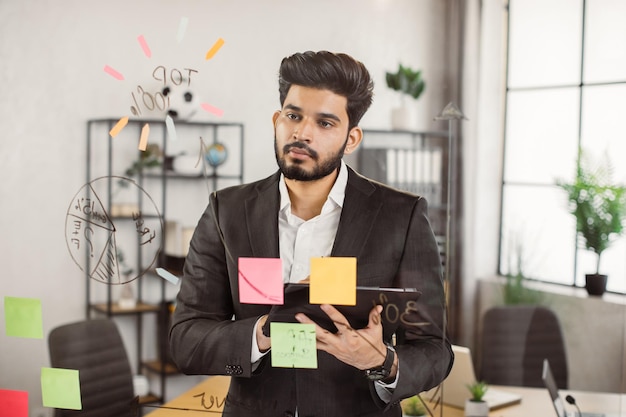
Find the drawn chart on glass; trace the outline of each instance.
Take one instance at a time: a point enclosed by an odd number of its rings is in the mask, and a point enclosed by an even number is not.
[[[144,189],[132,180],[122,177],[111,176],[97,178],[81,187],[71,201],[66,214],[65,235],[67,246],[72,258],[79,268],[94,280],[108,284],[124,284],[140,277],[156,263],[163,236],[163,222],[156,205]],[[141,207],[137,204],[129,204],[130,208],[126,213],[111,215],[108,210],[110,197],[114,198],[113,187],[121,188],[132,192],[136,201],[141,201]],[[122,252],[117,246],[123,242],[125,247],[136,247],[136,257],[138,266],[129,273],[124,266],[120,256]],[[126,261],[133,258],[125,254]]]

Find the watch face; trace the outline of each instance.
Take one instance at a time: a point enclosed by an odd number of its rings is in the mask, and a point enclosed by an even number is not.
[[[381,368],[366,370],[366,377],[370,380],[374,381],[381,380],[385,378],[389,375],[389,371],[381,367]]]
[[[370,380],[375,381],[387,378],[390,374],[393,363],[394,357],[394,350],[388,346],[387,349],[387,353],[383,365],[379,367],[371,369],[365,370],[366,377]]]

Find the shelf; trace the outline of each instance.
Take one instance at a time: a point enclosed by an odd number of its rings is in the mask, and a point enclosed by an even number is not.
[[[188,188],[206,193],[243,181],[244,124],[240,123],[221,123],[176,121],[176,127],[179,135],[204,137],[209,143],[222,143],[227,147],[229,155],[228,163],[215,167],[197,165],[197,170],[188,170],[173,170],[175,156],[169,156],[168,130],[163,119],[132,119],[128,121],[128,135],[139,135],[143,125],[151,123],[151,144],[158,145],[161,163],[156,167],[139,165],[135,175],[128,175],[126,171],[116,172],[120,165],[125,166],[132,160],[133,168],[143,155],[134,147],[112,140],[110,129],[118,122],[119,118],[105,118],[87,121],[86,177],[89,183],[98,181],[98,187],[84,187],[84,197],[98,200],[98,209],[106,213],[111,223],[98,241],[99,249],[106,247],[101,259],[76,252],[78,262],[85,272],[86,317],[105,315],[130,324],[129,336],[134,344],[134,357],[129,358],[135,366],[135,373],[158,378],[158,385],[153,385],[148,395],[139,398],[140,404],[161,403],[166,396],[166,376],[181,374],[170,358],[167,337],[174,302],[168,300],[168,284],[155,272],[158,266],[179,277],[183,275],[185,256],[172,256],[164,253],[167,232],[166,222],[189,217],[186,201],[177,195]],[[107,283],[117,282],[119,275],[125,268],[143,272],[142,276],[153,278],[135,280],[133,293],[138,301],[134,308],[121,308],[111,284],[105,291],[93,288],[94,274],[98,274],[96,281]],[[180,143],[172,147],[172,153],[193,155],[197,150],[196,146],[187,146]],[[146,360],[144,344],[156,345],[160,353],[150,356],[159,360]],[[119,179],[127,179],[123,184],[135,186],[117,196]],[[138,238],[144,230],[144,220],[152,235],[147,243]],[[199,216],[206,205],[206,200],[202,198],[196,200]],[[144,326],[149,321],[156,320],[156,328]],[[112,223],[118,223],[119,228],[114,228]],[[153,242],[157,245],[146,245]]]
[[[139,302],[136,307],[131,309],[125,308],[121,308],[118,304],[114,303],[111,304],[111,314],[119,315],[128,314],[132,314],[152,312],[159,312],[159,305],[150,304]],[[91,309],[97,312],[103,313],[105,314],[109,313],[108,304],[104,303],[98,304],[92,304]]]
[[[146,361],[142,363],[143,367],[151,371],[159,373],[164,372],[164,374],[169,375],[179,374],[180,372],[176,366],[170,363],[165,363],[165,366],[163,366],[163,362],[156,360],[152,360],[150,361]]]
[[[152,393],[148,393],[148,394],[144,396],[140,396],[138,401],[139,405],[141,405],[153,403],[158,403],[162,402],[162,399],[158,396]]]

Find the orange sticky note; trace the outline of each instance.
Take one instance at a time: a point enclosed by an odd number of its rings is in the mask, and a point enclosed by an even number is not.
[[[239,275],[239,294],[241,303],[282,305],[284,301],[284,286],[282,276],[282,262],[280,258],[242,258],[238,259]]]
[[[356,305],[356,283],[357,261],[355,257],[323,257],[319,258],[311,258],[310,265],[310,304],[327,304],[352,306]]]
[[[147,147],[148,138],[150,130],[149,125],[147,122],[143,127],[141,133],[138,149],[142,151],[145,151]]]
[[[208,60],[212,58],[224,44],[224,40],[222,38],[218,38],[218,39],[210,49],[207,53],[205,59]]]
[[[116,124],[109,132],[109,133],[111,137],[116,137],[127,124],[129,119],[127,116],[120,118],[119,120]]]

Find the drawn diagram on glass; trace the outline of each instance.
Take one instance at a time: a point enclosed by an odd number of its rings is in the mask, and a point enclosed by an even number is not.
[[[162,218],[154,202],[144,189],[132,180],[124,177],[109,176],[97,178],[81,187],[72,200],[67,210],[65,229],[66,244],[73,260],[83,272],[96,281],[108,284],[124,284],[132,281],[141,276],[155,264],[161,247],[163,232]],[[113,199],[112,187],[118,187],[134,191],[138,201],[142,201],[141,208],[137,205],[124,214],[113,216],[108,212],[109,196]],[[130,273],[123,263],[120,245],[123,241],[125,248],[137,248],[135,254],[139,267]],[[123,259],[134,259],[124,253]]]

